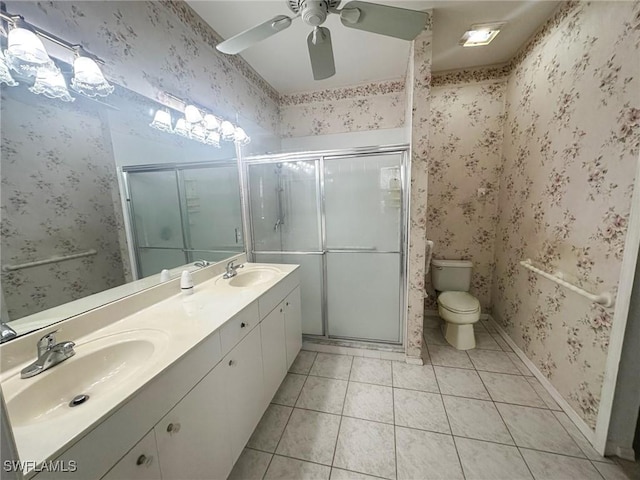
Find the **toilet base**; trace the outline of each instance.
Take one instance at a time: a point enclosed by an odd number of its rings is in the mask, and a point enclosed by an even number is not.
[[[459,350],[467,350],[475,348],[476,346],[473,324],[455,324],[446,322],[444,326],[444,337],[450,345]]]

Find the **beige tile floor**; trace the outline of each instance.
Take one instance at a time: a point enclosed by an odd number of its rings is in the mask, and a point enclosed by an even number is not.
[[[477,328],[477,348],[466,353],[449,347],[438,329],[424,329],[429,363],[423,366],[369,358],[301,351],[233,470],[229,479],[387,479],[546,480],[627,479],[620,466],[596,453],[569,418],[488,323],[479,322]]]

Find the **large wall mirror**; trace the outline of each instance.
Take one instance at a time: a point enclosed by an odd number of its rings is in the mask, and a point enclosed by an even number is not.
[[[144,288],[159,282],[162,269],[171,269],[202,260],[217,262],[244,251],[236,149],[234,142],[223,142],[221,149],[149,127],[159,104],[118,85],[109,97],[97,101],[77,95],[75,101],[68,103],[31,93],[25,85],[7,87],[3,85],[1,109],[1,238],[2,322],[22,334],[64,319],[135,291],[132,285]]]

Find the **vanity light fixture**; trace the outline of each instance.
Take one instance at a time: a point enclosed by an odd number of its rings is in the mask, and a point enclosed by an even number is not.
[[[205,143],[206,136],[206,132],[203,126],[199,123],[194,125],[193,125],[189,133],[190,138],[191,138],[202,143]]]
[[[49,98],[61,100],[67,102],[71,102],[75,100],[69,93],[65,80],[59,68],[52,62],[51,63],[41,67],[37,70],[37,74],[34,84],[29,89],[32,93],[44,95]]]
[[[93,97],[97,95],[106,96],[113,92],[114,87],[107,82],[98,65],[102,61],[84,50],[81,46],[72,44],[55,35],[28,23],[22,16],[8,13],[4,9],[4,2],[0,11],[0,18],[8,23],[10,28],[7,37],[7,47],[0,61],[0,82],[13,86],[17,85],[10,71],[15,72],[19,79],[35,83],[29,88],[31,92],[66,101],[74,101],[67,88],[66,81],[59,68],[49,56],[42,40],[44,39],[75,54],[74,67],[74,76],[71,82],[71,87],[76,91],[86,96]]]
[[[155,114],[150,126],[161,131],[172,133],[172,129],[171,116],[168,110],[158,109]]]
[[[199,109],[193,105],[187,105],[184,110],[185,120],[190,124],[198,124],[203,121],[203,117]]]
[[[39,68],[52,62],[46,50],[42,41],[28,24],[24,20],[23,18],[18,16],[12,20],[12,27],[8,34],[7,42],[8,46],[5,52],[6,62],[10,69],[25,77],[36,77]]]
[[[76,91],[90,97],[100,96],[105,97],[114,92],[114,87],[107,82],[100,68],[95,60],[89,56],[82,46],[75,46],[76,54],[73,65],[74,71],[74,76],[71,81],[71,88]]]
[[[464,47],[484,46],[489,44],[499,33],[506,22],[493,22],[495,23],[479,24],[472,25],[470,30],[466,31],[458,43]]]
[[[5,84],[8,86],[17,86],[19,83],[15,81],[12,77],[10,73],[9,68],[6,63],[5,56],[0,49],[0,84]]]
[[[241,146],[244,146],[250,143],[250,139],[244,130],[240,127],[236,127],[234,133],[234,142]]]
[[[204,117],[204,125],[206,130],[211,131],[215,131],[219,130],[220,126],[220,120],[213,115],[211,114],[206,114]]]
[[[207,135],[205,139],[205,144],[214,146],[218,148],[220,147],[220,133],[217,131],[210,131]]]
[[[230,122],[225,120],[221,124],[220,129],[221,135],[223,140],[227,141],[231,141],[235,139],[235,129],[234,125]]]
[[[189,128],[187,127],[187,123],[186,119],[183,117],[178,119],[175,127],[173,131],[175,133],[181,136],[189,138]]]

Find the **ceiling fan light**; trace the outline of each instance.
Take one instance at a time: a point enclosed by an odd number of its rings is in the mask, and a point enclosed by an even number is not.
[[[8,86],[16,86],[19,84],[12,77],[10,73],[9,69],[6,63],[4,55],[0,49],[0,84],[5,84]]]
[[[91,58],[79,54],[74,61],[74,76],[71,81],[71,88],[78,92],[91,97],[100,96],[104,97],[113,92],[114,87],[107,82],[98,64]]]
[[[151,127],[159,130],[165,132],[172,132],[171,116],[169,112],[165,110],[157,110],[153,120],[150,124]]]
[[[34,85],[28,89],[33,93],[43,95],[49,98],[56,99],[67,102],[71,102],[75,100],[69,93],[65,80],[59,68],[52,62],[39,68],[36,77]]]
[[[235,128],[233,124],[231,122],[227,121],[223,121],[220,127],[222,139],[226,141],[233,141],[235,138]]]
[[[23,20],[19,19],[15,21],[13,28],[9,32],[7,40],[8,45],[5,54],[7,66],[21,75],[27,77],[35,77],[38,73],[38,68],[51,62],[46,50],[41,40],[30,28]]]
[[[199,123],[203,121],[203,117],[201,113],[198,108],[193,105],[187,105],[184,110],[185,118],[188,123],[193,124]]]

